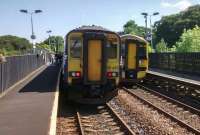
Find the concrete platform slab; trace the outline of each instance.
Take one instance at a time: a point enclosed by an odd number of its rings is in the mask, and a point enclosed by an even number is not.
[[[42,72],[38,75],[31,81],[22,88],[14,90],[8,93],[4,97],[0,98],[0,135],[44,135],[48,134],[49,130],[51,113],[53,107],[54,97],[56,89],[59,70],[59,67],[54,65],[50,65],[52,66],[49,66]]]

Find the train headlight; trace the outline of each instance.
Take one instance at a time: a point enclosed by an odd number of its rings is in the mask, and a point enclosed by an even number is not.
[[[139,60],[139,66],[143,65],[142,64],[142,60]]]
[[[112,74],[112,77],[116,77],[117,75],[114,71]]]
[[[77,78],[81,77],[81,72],[79,71],[74,71],[76,72],[71,72],[71,77],[79,77]]]
[[[129,77],[132,78],[134,77],[133,74],[130,74]]]
[[[72,72],[72,77],[76,77],[76,73],[74,72]]]
[[[107,72],[107,77],[117,77],[117,72]]]

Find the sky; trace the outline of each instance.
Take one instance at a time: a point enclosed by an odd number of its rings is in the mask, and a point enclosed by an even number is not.
[[[123,26],[127,21],[131,19],[135,20],[138,25],[144,26],[144,18],[141,14],[141,12],[147,12],[151,14],[155,12],[159,12],[160,14],[152,18],[152,22],[158,21],[162,16],[164,16],[177,13],[186,9],[190,6],[196,4],[200,4],[200,0],[138,0],[140,1],[132,0],[0,0],[0,35],[13,35],[22,37],[26,38],[30,41],[31,29],[30,15],[19,12],[20,9],[26,9],[30,11],[30,12],[39,9],[43,11],[42,13],[36,14],[33,15],[34,32],[36,36],[36,42],[40,42],[49,37],[46,31],[50,30],[52,31],[51,35],[59,35],[64,37],[69,31],[80,26],[85,25],[95,25],[102,26],[113,31],[123,31]]]

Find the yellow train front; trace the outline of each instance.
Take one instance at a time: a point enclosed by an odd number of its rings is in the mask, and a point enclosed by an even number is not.
[[[113,98],[117,93],[116,88],[119,82],[119,76],[120,42],[120,37],[116,33],[103,28],[99,26],[83,26],[69,32],[66,37],[65,45],[65,49],[62,74],[62,79],[63,85],[68,87],[64,87],[64,89],[67,93],[67,98],[76,102],[93,104],[104,103]]]
[[[122,84],[131,84],[134,82],[136,82],[143,79],[146,75],[146,72],[148,68],[148,44],[146,40],[140,37],[135,35],[128,34],[126,35],[122,35],[121,38],[121,58],[120,62],[121,68],[121,80]]]

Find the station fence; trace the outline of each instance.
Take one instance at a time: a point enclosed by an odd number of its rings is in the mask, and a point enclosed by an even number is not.
[[[4,62],[0,63],[0,94],[6,90],[17,82],[22,79],[27,75],[38,68],[45,64],[48,60],[48,56],[47,58],[46,55],[39,55],[32,54],[30,55],[16,56],[6,57],[6,62]]]
[[[149,56],[149,67],[152,68],[164,70],[169,70],[173,72],[188,74],[195,75],[200,75],[200,52],[197,52],[193,53],[150,53]]]

